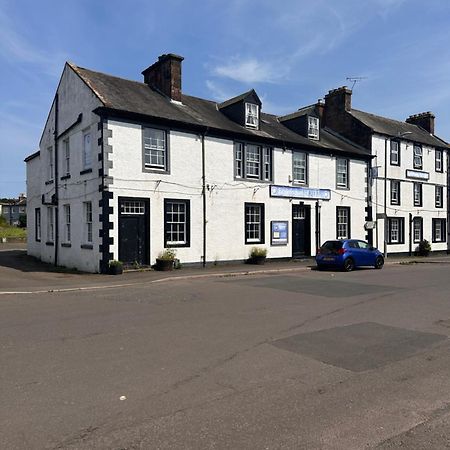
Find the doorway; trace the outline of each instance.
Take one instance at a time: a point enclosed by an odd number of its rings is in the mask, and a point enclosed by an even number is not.
[[[306,256],[310,256],[311,248],[311,210],[310,206],[300,205],[292,205],[292,257],[297,258]]]
[[[149,265],[149,199],[127,198],[119,197],[119,260],[126,265],[134,264],[145,265]]]

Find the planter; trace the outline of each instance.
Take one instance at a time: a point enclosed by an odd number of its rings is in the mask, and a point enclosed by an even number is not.
[[[156,259],[155,270],[162,271],[169,271],[173,270],[174,266],[174,260],[170,259],[160,259],[158,258]]]
[[[251,264],[260,265],[264,265],[266,260],[266,256],[254,256],[250,258],[249,258],[248,262]]]
[[[113,275],[119,275],[123,273],[123,267],[121,266],[115,265],[113,266],[109,266],[108,270],[108,274]]]

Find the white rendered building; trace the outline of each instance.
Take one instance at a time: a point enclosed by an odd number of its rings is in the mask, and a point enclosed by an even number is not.
[[[323,119],[325,125],[340,133],[349,139],[367,149],[372,155],[369,183],[370,205],[369,213],[370,219],[376,225],[369,239],[376,246],[388,254],[413,254],[421,240],[429,241],[433,252],[447,252],[448,248],[448,144],[434,134],[434,124],[435,116],[429,112],[413,115],[403,122],[375,115],[352,108],[351,101],[352,91],[345,87],[330,91],[326,96]]]
[[[367,183],[371,157],[367,150],[322,125],[323,104],[319,103],[283,117],[263,113],[260,99],[253,90],[220,104],[183,94],[181,90],[181,57],[168,53],[144,71],[144,82],[129,81],[66,63],[43,133],[38,151],[27,158],[28,218],[28,253],[48,262],[89,272],[106,272],[110,260],[116,259],[128,264],[151,265],[162,250],[174,246],[181,263],[205,263],[246,260],[252,247],[266,247],[270,258],[289,258],[313,255],[324,240],[349,237],[366,240],[369,202]]]

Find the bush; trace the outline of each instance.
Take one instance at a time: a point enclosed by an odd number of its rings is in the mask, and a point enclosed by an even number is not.
[[[267,255],[267,249],[263,247],[253,247],[250,251],[249,257],[252,258],[257,258],[266,257]]]
[[[426,240],[425,239],[421,241],[420,241],[417,247],[416,248],[416,254],[418,254],[420,256],[428,256],[431,251],[431,247],[430,243]]]
[[[123,263],[121,261],[115,260],[110,260],[109,263],[109,267],[123,267]]]
[[[176,256],[176,250],[174,249],[168,248],[158,254],[158,259],[163,260],[174,260]]]
[[[19,216],[19,225],[17,225],[21,228],[26,228],[27,226],[27,216],[24,214],[23,214]]]

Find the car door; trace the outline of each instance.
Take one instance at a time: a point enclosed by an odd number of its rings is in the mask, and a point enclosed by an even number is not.
[[[357,241],[348,241],[347,247],[348,247],[349,252],[349,256],[351,256],[356,266],[364,265],[361,256],[361,251],[358,245]]]
[[[359,252],[361,261],[361,265],[369,266],[374,264],[374,253],[371,246],[370,246],[367,242],[358,240],[357,244],[359,248]]]

